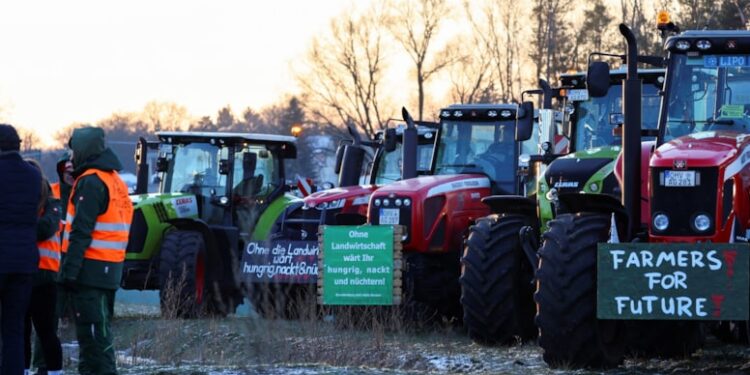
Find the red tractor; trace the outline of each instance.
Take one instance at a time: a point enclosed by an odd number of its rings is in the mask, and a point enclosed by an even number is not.
[[[646,356],[689,355],[703,344],[707,322],[733,320],[741,326],[748,320],[748,231],[750,227],[750,94],[750,31],[687,31],[666,39],[666,73],[657,131],[641,129],[641,82],[637,78],[637,46],[634,34],[624,24],[619,27],[627,42],[628,75],[623,84],[623,150],[615,170],[622,190],[621,200],[605,195],[581,194],[558,194],[558,214],[543,237],[537,274],[537,317],[544,360],[553,367],[612,367],[621,363],[627,349]],[[609,67],[604,63],[592,63],[589,68],[589,93],[594,96],[606,90]],[[641,135],[655,136],[655,141],[641,143]]]
[[[524,190],[526,181],[518,172],[521,143],[531,137],[533,122],[533,104],[525,101],[522,105],[496,104],[453,105],[440,110],[440,123],[431,169],[432,175],[402,180],[382,187],[370,196],[368,222],[372,224],[406,226],[406,233],[402,240],[405,263],[404,286],[407,304],[422,312],[434,312],[444,317],[459,319],[461,315],[459,278],[461,249],[469,227],[476,219],[490,214],[488,206],[482,202],[482,198],[494,194],[518,194]]]

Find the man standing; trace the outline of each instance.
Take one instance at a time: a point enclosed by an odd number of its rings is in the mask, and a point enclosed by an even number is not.
[[[113,313],[115,291],[120,283],[133,209],[128,196],[128,188],[116,172],[122,168],[117,156],[105,145],[105,134],[101,128],[87,126],[75,129],[69,142],[74,171],[72,175],[75,179],[67,209],[62,249],[64,253],[60,279],[69,294],[69,302],[75,315],[76,333],[80,349],[78,370],[80,374],[91,374],[104,375],[117,373],[110,324]]]
[[[32,283],[32,274],[36,271],[39,260],[39,253],[36,247],[36,231],[41,195],[41,173],[21,158],[20,152],[20,139],[15,129],[8,124],[0,124],[0,178],[3,182],[0,186],[0,326],[2,346],[2,363],[0,372],[5,375],[20,375],[24,373],[24,321],[30,298]]]

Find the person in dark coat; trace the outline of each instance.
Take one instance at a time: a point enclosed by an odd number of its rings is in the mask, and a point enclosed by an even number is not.
[[[0,332],[2,343],[2,364],[0,368],[3,375],[24,375],[24,322],[30,299],[32,284],[32,274],[37,271],[39,260],[39,252],[36,244],[38,215],[41,196],[41,175],[39,171],[24,160],[20,154],[20,139],[15,129],[9,124],[0,124],[0,178],[3,182],[0,186]]]

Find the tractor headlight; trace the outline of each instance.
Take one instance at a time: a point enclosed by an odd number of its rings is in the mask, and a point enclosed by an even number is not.
[[[699,214],[694,217],[693,222],[694,229],[698,231],[699,232],[704,232],[710,229],[711,225],[711,220],[708,215],[704,214]]]
[[[696,47],[701,50],[705,50],[710,49],[712,45],[710,41],[706,40],[698,40],[696,43]]]
[[[397,198],[396,200],[395,198],[394,204],[398,207],[400,207],[402,204],[402,200]]]
[[[383,199],[383,206],[389,206],[390,204],[390,200],[386,198],[387,199]]]
[[[680,50],[684,51],[689,49],[691,45],[689,41],[685,40],[680,40],[675,43],[675,47],[679,50]]]
[[[545,197],[546,195],[547,200],[554,202],[558,200],[558,194],[556,189],[555,188],[551,188],[546,194]]]
[[[403,203],[405,207],[409,207],[411,204],[411,200],[409,198],[405,198],[407,199],[404,199]]]
[[[381,199],[375,199],[374,202],[375,206],[381,206]]]
[[[338,209],[343,207],[345,203],[345,199],[340,199],[334,201],[328,202],[324,202],[318,205],[317,209],[321,210],[325,209],[329,210],[334,209]]]
[[[669,225],[669,219],[666,214],[662,213],[657,213],[653,218],[653,226],[656,230],[661,231],[663,231],[667,229]]]

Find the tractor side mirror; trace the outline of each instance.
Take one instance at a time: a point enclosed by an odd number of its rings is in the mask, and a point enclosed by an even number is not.
[[[397,133],[395,128],[389,128],[384,130],[384,148],[386,152],[392,152],[396,150],[397,146]]]
[[[225,175],[229,174],[231,167],[229,160],[225,159],[221,159],[219,162],[219,172],[221,175]]]
[[[586,86],[591,97],[602,97],[607,95],[610,85],[610,68],[608,62],[598,61],[590,62],[587,72],[586,79]]]
[[[168,161],[166,157],[165,156],[161,156],[157,158],[156,165],[156,171],[159,172],[166,172],[168,169]]]
[[[522,102],[518,109],[515,133],[515,142],[522,142],[530,139],[533,131],[534,115],[534,107],[533,102],[530,101]]]

